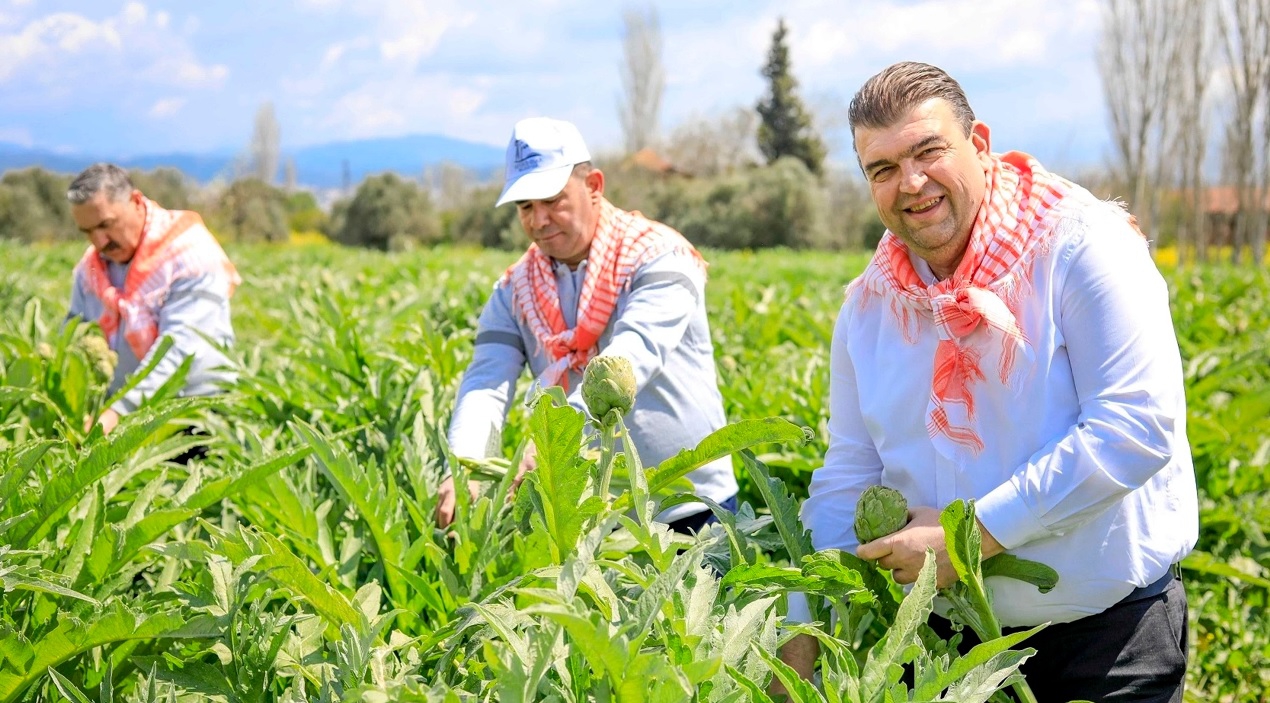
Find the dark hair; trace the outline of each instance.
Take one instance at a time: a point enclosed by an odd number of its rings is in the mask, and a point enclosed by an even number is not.
[[[92,199],[99,193],[104,193],[110,202],[119,202],[125,200],[130,196],[134,188],[130,178],[125,170],[113,164],[105,163],[97,163],[80,173],[68,186],[67,199],[73,205],[81,205]]]
[[[916,62],[900,62],[892,65],[873,76],[856,93],[849,106],[848,117],[852,131],[860,127],[873,128],[887,127],[896,123],[916,106],[933,98],[939,98],[949,103],[967,138],[971,133],[974,113],[960,84],[943,70],[932,65]]]

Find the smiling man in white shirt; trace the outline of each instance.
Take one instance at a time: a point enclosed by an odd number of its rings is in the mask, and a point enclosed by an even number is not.
[[[864,84],[849,107],[855,150],[887,232],[866,272],[849,286],[832,340],[829,445],[824,467],[815,472],[802,515],[817,548],[847,548],[891,571],[898,583],[914,582],[928,547],[937,551],[941,587],[954,581],[938,512],[955,499],[975,499],[985,557],[1004,551],[1050,565],[1061,575],[1057,587],[1045,594],[1022,582],[992,577],[996,613],[1005,627],[1054,623],[1026,643],[1039,651],[1022,669],[1041,700],[1181,701],[1186,663],[1186,602],[1175,564],[1193,548],[1198,530],[1196,489],[1186,433],[1182,365],[1168,306],[1167,289],[1131,216],[1118,204],[1103,202],[1020,152],[993,153],[988,126],[976,120],[960,85],[936,66],[907,62],[889,67]],[[852,529],[856,501],[865,488],[879,483],[902,491],[912,508],[908,527],[888,537],[858,546]],[[781,656],[809,676],[818,650],[805,635],[787,645]],[[935,630],[948,632],[948,621],[935,617]]]

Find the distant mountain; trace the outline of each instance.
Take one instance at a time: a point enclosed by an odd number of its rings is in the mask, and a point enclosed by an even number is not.
[[[447,161],[476,172],[482,177],[501,171],[504,151],[498,147],[433,135],[407,135],[409,136],[341,141],[312,145],[283,151],[283,158],[294,160],[298,184],[320,188],[335,188],[343,185],[347,165],[349,183],[354,185],[370,174],[391,171],[410,177],[419,177],[427,167]],[[70,154],[0,143],[0,171],[37,166],[57,172],[75,173],[98,161],[112,161],[126,167],[150,170],[159,167],[175,168],[197,182],[205,183],[219,177],[232,177],[237,155],[226,151],[145,155],[132,157],[113,157],[107,154]]]
[[[325,187],[341,186],[343,179],[343,165],[347,160],[350,182],[355,185],[367,175],[385,171],[393,171],[407,176],[419,177],[427,167],[449,162],[479,173],[483,177],[493,172],[501,172],[504,159],[504,148],[432,135],[412,135],[403,137],[334,142],[300,148],[284,155],[294,159],[298,182]]]
[[[39,166],[47,170],[58,172],[78,172],[94,161],[90,158],[72,154],[61,154],[50,151],[29,148],[12,144],[0,143],[0,172],[34,166]]]

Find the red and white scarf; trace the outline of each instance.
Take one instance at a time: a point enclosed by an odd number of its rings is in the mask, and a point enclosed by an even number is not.
[[[645,218],[640,213],[621,210],[602,199],[599,221],[587,255],[587,265],[578,303],[575,327],[567,328],[561,308],[557,283],[550,258],[535,244],[504,274],[503,282],[512,286],[514,311],[528,326],[552,361],[537,380],[541,386],[567,385],[569,370],[581,371],[598,350],[597,345],[616,307],[619,295],[629,288],[634,273],[645,263],[666,252],[676,251],[694,256],[704,274],[706,264],[695,248],[678,231]]]
[[[175,280],[221,271],[226,274],[227,288],[223,293],[227,300],[241,281],[233,265],[197,213],[186,211],[168,211],[146,198],[146,217],[139,243],[128,268],[122,291],[111,284],[105,261],[91,245],[76,268],[88,290],[101,301],[104,309],[99,323],[107,339],[113,346],[117,330],[122,326],[125,340],[137,358],[142,359],[158,338],[159,312]]]
[[[965,254],[952,276],[927,287],[913,267],[908,247],[889,231],[885,234],[871,262],[858,283],[862,288],[862,304],[875,295],[888,299],[908,342],[916,342],[914,326],[919,318],[934,322],[939,338],[933,362],[933,381],[927,409],[927,431],[943,455],[954,456],[959,450],[982,451],[985,444],[974,426],[975,403],[974,386],[988,380],[980,364],[981,353],[975,342],[993,341],[1001,347],[996,377],[1005,387],[1019,387],[1013,372],[1021,357],[1029,363],[1034,353],[1016,318],[1021,291],[1030,285],[1032,253],[1049,241],[1059,220],[1056,208],[1066,197],[1102,203],[1084,189],[1044,169],[1035,159],[1018,151],[992,156],[993,167],[986,172],[985,200],[977,213]],[[1136,231],[1136,221],[1125,211],[1124,215]]]

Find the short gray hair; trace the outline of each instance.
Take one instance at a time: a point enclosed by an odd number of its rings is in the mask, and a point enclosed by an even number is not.
[[[68,187],[67,198],[72,205],[81,205],[92,199],[99,193],[103,193],[110,202],[118,202],[126,200],[134,190],[134,186],[127,172],[119,166],[108,163],[96,163],[78,175]]]

